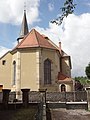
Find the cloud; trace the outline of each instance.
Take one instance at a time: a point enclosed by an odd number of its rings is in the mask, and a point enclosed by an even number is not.
[[[49,27],[45,29],[43,28],[41,28],[37,26],[34,28],[38,30],[37,31],[41,32],[40,33],[45,35],[49,37],[54,43],[58,45],[58,44],[60,40],[60,35],[63,31],[62,28],[61,28],[55,24],[49,23]]]
[[[73,14],[68,16],[64,21],[63,25],[59,26],[57,26],[54,24],[52,24],[50,23],[48,28],[44,29],[42,28],[36,27],[37,30],[41,32],[41,33],[46,35],[57,44],[60,39],[62,43],[62,48],[65,52],[71,56],[72,64],[72,76],[84,76],[85,74],[85,68],[88,64],[90,61],[90,51],[89,53],[90,49],[90,14],[88,13],[85,14],[83,14],[79,16],[77,16]]]
[[[2,57],[5,53],[9,51],[11,49],[6,48],[2,46],[0,46],[0,57]]]
[[[11,23],[17,25],[15,24],[20,24],[23,16],[24,2],[26,1],[26,8],[27,6],[26,10],[27,8],[28,23],[30,24],[34,24],[32,23],[40,21],[39,16],[39,9],[38,11],[40,0],[2,0],[0,2],[0,22],[5,23]]]
[[[49,11],[53,11],[54,9],[54,4],[50,3],[49,2],[48,7]]]
[[[89,23],[90,19],[90,14],[86,13],[87,14],[83,14],[79,16],[74,15],[70,15],[65,21],[64,28],[65,26],[65,30],[64,31],[61,39],[62,39],[63,46],[64,50],[72,56],[73,71],[71,72],[73,72],[73,76],[78,76],[85,75],[85,68],[90,61],[90,46],[89,48],[90,44],[90,21]]]
[[[83,3],[85,5],[90,7],[90,2],[85,3],[87,2]]]

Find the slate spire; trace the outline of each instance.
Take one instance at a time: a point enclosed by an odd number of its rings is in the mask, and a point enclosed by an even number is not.
[[[29,33],[27,20],[26,15],[26,10],[24,10],[24,14],[21,27],[19,38],[17,40],[19,43],[19,40],[25,38],[23,37]]]
[[[24,14],[22,24],[20,33],[20,37],[23,37],[28,34],[29,31],[28,28],[27,20],[26,15],[26,10],[24,10]]]

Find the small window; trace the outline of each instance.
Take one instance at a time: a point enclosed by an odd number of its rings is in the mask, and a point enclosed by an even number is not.
[[[17,84],[16,83],[16,61],[13,61],[13,85]]]
[[[2,63],[2,65],[5,65],[6,64],[6,60],[3,60]]]

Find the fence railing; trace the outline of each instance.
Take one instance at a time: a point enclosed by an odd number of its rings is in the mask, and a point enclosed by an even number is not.
[[[65,102],[76,101],[80,102],[78,101],[87,101],[87,92],[85,91],[77,91],[73,92],[46,92],[46,102]],[[30,91],[29,94],[29,102],[40,102],[40,92],[32,91]]]
[[[85,91],[76,91],[74,92],[61,92],[63,93],[57,92],[46,92],[46,102],[70,102],[73,101],[71,102],[76,101],[76,102],[83,101],[87,101],[87,92]],[[32,102],[36,103],[34,102],[39,103],[41,100],[41,95],[39,91],[31,91],[27,94],[29,95],[28,98],[30,103],[34,103]],[[9,102],[15,102],[16,101],[17,103],[18,100],[16,98],[16,93],[14,92],[10,92],[9,95]],[[3,94],[1,91],[0,93],[0,103],[2,103],[3,98]],[[19,94],[21,97],[19,98],[22,98],[22,94],[23,93]],[[20,102],[21,101],[22,103],[22,99],[20,100],[18,101]]]
[[[0,103],[2,103],[3,95],[2,91],[1,93],[0,91]]]

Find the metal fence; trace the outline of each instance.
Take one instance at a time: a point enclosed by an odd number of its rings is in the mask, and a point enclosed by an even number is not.
[[[76,91],[74,92],[61,92],[63,93],[57,92],[46,92],[46,102],[65,102],[76,101],[80,102],[78,101],[87,101],[87,92],[85,91]],[[41,95],[40,92],[36,91],[30,91],[29,94],[29,102],[31,103],[35,102],[33,103],[37,102],[35,103],[40,103],[41,99]],[[19,98],[18,100],[19,102],[22,101],[22,93],[18,94],[18,97],[17,96],[15,92],[10,92],[9,95],[9,102],[15,102],[16,101],[17,103],[17,98]],[[3,94],[1,91],[0,93],[0,102],[1,104],[3,98]]]
[[[73,92],[46,92],[46,102],[63,102],[78,101],[87,101],[87,92],[85,91],[77,91]],[[40,92],[32,91],[29,93],[29,102],[40,102],[41,97],[40,96]]]
[[[1,93],[0,91],[0,103],[2,103],[3,95],[2,91]]]

